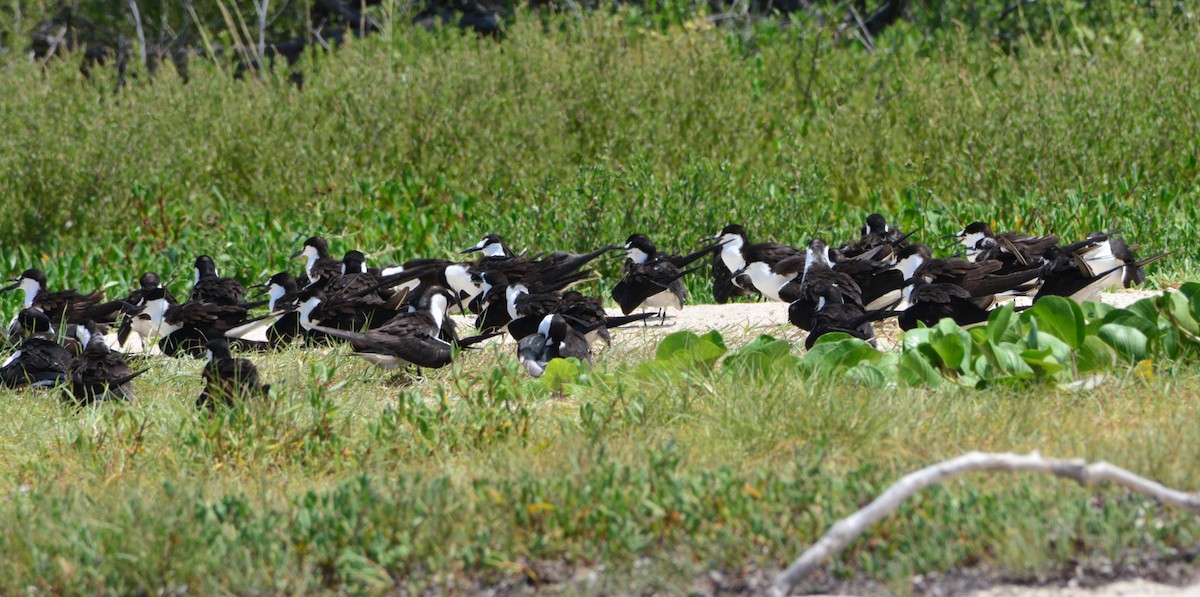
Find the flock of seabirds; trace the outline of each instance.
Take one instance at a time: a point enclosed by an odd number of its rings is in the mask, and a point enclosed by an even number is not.
[[[294,256],[306,258],[303,274],[280,272],[248,292],[238,280],[219,276],[211,256],[197,257],[193,287],[182,303],[175,299],[155,272],[142,275],[135,289],[122,299],[105,301],[103,291],[52,290],[43,272],[29,268],[0,291],[23,290],[25,303],[6,330],[13,351],[0,369],[3,386],[60,387],[68,401],[82,405],[108,399],[132,399],[131,381],[149,369],[134,370],[122,349],[136,333],[143,347],[156,345],[163,355],[207,357],[198,408],[232,403],[268,394],[252,362],[233,353],[276,349],[300,342],[309,347],[348,343],[356,355],[385,369],[444,367],[462,350],[506,332],[516,340],[518,360],[531,376],[540,376],[551,359],[571,357],[590,363],[593,343],[610,340],[609,329],[657,317],[665,324],[667,308],[681,309],[688,295],[682,278],[703,268],[702,259],[710,255],[713,292],[717,304],[752,295],[789,303],[788,321],[807,332],[807,349],[822,335],[840,331],[873,343],[873,323],[895,316],[901,329],[933,325],[947,316],[963,327],[986,321],[991,307],[1013,297],[1063,296],[1093,301],[1100,290],[1143,282],[1145,265],[1167,254],[1140,259],[1116,232],[1096,232],[1066,245],[1057,236],[1031,236],[1017,232],[994,233],[986,223],[974,222],[955,235],[965,251],[956,256],[935,259],[932,250],[871,213],[858,240],[834,248],[815,238],[803,250],[775,242],[752,243],[744,226],[730,224],[698,250],[684,256],[660,252],[648,237],[635,233],[622,245],[609,245],[589,253],[514,253],[498,235],[489,235],[462,253],[481,253],[475,260],[415,259],[387,268],[368,267],[364,253],[352,249],[340,261],[331,256],[326,239],[310,237]],[[624,250],[622,278],[610,292],[624,316],[608,316],[600,299],[569,288],[595,276],[586,266],[606,253]],[[459,337],[451,311],[475,314],[478,335]],[[114,347],[104,335],[116,326]]]

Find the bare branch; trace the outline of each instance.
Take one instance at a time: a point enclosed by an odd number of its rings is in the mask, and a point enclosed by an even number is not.
[[[1170,488],[1106,462],[1090,464],[1081,459],[1055,459],[1043,458],[1036,452],[1026,455],[1010,453],[987,453],[974,452],[929,466],[904,476],[868,505],[833,525],[818,542],[808,549],[790,566],[776,577],[772,593],[776,595],[786,595],[788,590],[825,560],[841,552],[855,539],[898,508],[903,501],[930,485],[973,471],[1026,472],[1046,473],[1087,485],[1104,482],[1111,482],[1178,508],[1200,513],[1200,494],[1184,492]]]

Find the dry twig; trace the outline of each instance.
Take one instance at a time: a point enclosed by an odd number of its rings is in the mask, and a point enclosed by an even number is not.
[[[974,471],[1039,472],[1073,480],[1083,485],[1111,482],[1178,508],[1200,513],[1200,494],[1183,492],[1163,485],[1106,462],[1090,464],[1081,459],[1058,459],[1044,458],[1035,452],[1027,455],[1008,453],[987,453],[973,452],[917,470],[904,476],[868,505],[833,525],[818,542],[808,549],[790,566],[776,577],[772,593],[776,595],[784,595],[799,581],[825,560],[839,553],[873,525],[896,510],[903,501],[926,487],[965,473]]]

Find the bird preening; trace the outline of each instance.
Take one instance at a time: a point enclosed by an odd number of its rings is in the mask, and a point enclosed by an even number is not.
[[[31,268],[17,275],[0,292],[21,290],[22,305],[5,330],[10,348],[0,370],[0,383],[8,387],[60,387],[66,400],[78,405],[134,398],[133,381],[149,369],[134,369],[122,352],[134,343],[167,357],[204,357],[203,390],[195,405],[210,408],[269,399],[270,385],[261,382],[256,365],[246,356],[291,346],[317,347],[349,346],[349,354],[386,370],[415,371],[445,367],[468,351],[499,335],[513,338],[518,363],[531,377],[541,376],[554,358],[572,358],[590,366],[598,343],[611,344],[613,329],[638,323],[637,328],[668,325],[668,312],[681,310],[689,299],[687,279],[709,268],[713,301],[762,300],[788,302],[788,321],[807,334],[804,343],[809,349],[824,334],[843,333],[874,344],[877,323],[894,318],[902,330],[934,325],[946,317],[963,327],[985,322],[994,306],[1021,297],[1035,302],[1049,295],[1094,301],[1100,291],[1144,282],[1144,267],[1168,254],[1139,258],[1117,231],[1095,232],[1068,244],[1055,235],[1033,236],[1014,231],[996,233],[988,223],[973,222],[946,238],[963,252],[942,257],[877,214],[867,216],[857,239],[834,245],[815,237],[800,248],[773,241],[753,242],[745,225],[731,223],[685,255],[664,251],[642,232],[586,253],[514,251],[498,234],[489,234],[451,258],[415,257],[399,263],[371,264],[366,253],[351,249],[339,261],[323,236],[309,237],[292,256],[306,260],[298,273],[283,271],[245,287],[237,278],[220,276],[214,258],[203,254],[194,259],[192,285],[180,303],[155,272],[146,272],[123,298],[107,301],[103,291],[56,290],[44,272]],[[609,295],[621,314],[608,314],[602,297],[581,292],[577,286],[599,278],[595,263],[618,251],[624,258]],[[477,334],[460,336],[454,314],[473,316]]]

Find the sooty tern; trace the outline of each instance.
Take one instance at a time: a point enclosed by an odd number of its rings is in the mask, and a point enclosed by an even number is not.
[[[41,387],[54,386],[66,381],[68,369],[73,357],[70,351],[55,340],[52,322],[44,313],[34,308],[27,308],[19,312],[17,318],[26,337],[22,340],[13,354],[8,357],[0,367],[0,385],[13,388],[27,385]]]
[[[195,261],[194,268],[195,272],[194,285],[187,298],[188,302],[203,302],[218,305],[236,306],[242,304],[246,293],[244,286],[233,278],[219,277],[215,264],[211,256],[201,255]]]
[[[224,305],[201,301],[191,301],[172,306],[165,300],[165,289],[153,289],[146,292],[144,304],[132,310],[130,314],[133,319],[132,327],[145,339],[159,338],[158,345],[163,354],[169,356],[188,355],[197,357],[204,354],[205,346],[208,341],[225,337],[225,333],[241,324],[246,319],[246,309],[238,305]]]
[[[253,342],[264,342],[272,348],[279,348],[289,344],[296,338],[304,335],[304,328],[300,325],[297,299],[299,291],[296,279],[287,271],[273,275],[267,283],[255,286],[268,295],[268,314],[250,319],[243,324],[228,330],[225,335],[228,338],[245,340]]]
[[[75,325],[76,338],[84,348],[80,354],[74,358],[68,368],[67,375],[69,384],[62,389],[66,399],[82,406],[109,399],[124,400],[133,400],[131,381],[149,369],[134,371],[125,360],[121,354],[111,351],[95,325],[91,323]]]
[[[740,293],[731,289],[738,286],[735,275],[740,272],[749,273],[750,269],[758,270],[764,268],[768,271],[778,263],[789,258],[803,256],[802,252],[790,246],[773,242],[750,244],[746,228],[737,224],[732,224],[725,227],[715,238],[705,240],[718,240],[721,245],[721,250],[714,259],[713,271],[714,297],[718,303],[723,303],[733,297],[748,294],[751,288],[746,288],[744,284],[739,286],[746,292]],[[753,284],[753,289],[761,292],[757,284]],[[751,268],[751,264],[761,264]]]
[[[439,368],[449,364],[453,357],[455,346],[464,348],[496,335],[488,334],[458,340],[448,316],[449,308],[455,299],[451,291],[438,287],[430,287],[422,291],[409,312],[401,313],[377,328],[363,332],[350,331],[318,325],[311,326],[315,330],[349,342],[354,349],[356,355],[384,369],[391,370],[410,365],[425,368]]]
[[[943,318],[951,318],[958,326],[965,327],[987,321],[989,311],[976,303],[970,293],[956,285],[948,283],[930,283],[918,278],[906,289],[909,306],[898,315],[898,324],[903,331],[915,328],[921,323],[930,328]]]
[[[246,358],[234,358],[227,339],[212,339],[205,344],[206,364],[202,371],[202,375],[205,385],[195,404],[199,408],[212,408],[218,404],[229,406],[244,401],[268,397],[270,384],[260,384],[257,367]]]
[[[666,308],[682,309],[687,297],[686,287],[682,281],[683,276],[699,268],[683,269],[701,257],[720,250],[721,246],[716,244],[685,256],[663,254],[658,252],[654,243],[645,235],[636,234],[629,236],[625,244],[626,261],[622,269],[622,278],[614,287],[611,293],[625,315],[639,308],[656,309],[665,323]]]
[[[812,326],[805,343],[806,349],[810,349],[822,335],[837,332],[843,332],[867,342],[875,347],[875,336],[872,322],[881,320],[897,314],[889,309],[864,310],[861,305],[853,302],[844,302],[845,294],[834,284],[820,282],[813,284],[813,291],[818,299],[812,319]]]
[[[305,240],[301,249],[290,256],[294,259],[302,256],[306,258],[305,268],[306,284],[311,284],[323,279],[327,281],[340,274],[343,265],[331,256],[326,239],[319,236],[314,236]]]
[[[1059,238],[1053,235],[1034,237],[1013,231],[995,234],[987,223],[977,221],[967,225],[962,231],[950,236],[959,238],[961,244],[965,247],[968,260],[975,261],[990,259],[997,259],[1006,264],[1006,269],[1013,269],[1035,265],[1041,258],[1045,251],[1059,243]]]
[[[103,323],[115,321],[122,306],[120,301],[101,303],[104,297],[103,291],[99,290],[85,295],[74,289],[51,291],[47,290],[47,277],[41,270],[31,268],[26,270],[8,286],[0,289],[0,293],[19,288],[24,294],[23,309],[35,308],[42,312],[53,322],[63,322],[75,324],[91,321]],[[21,335],[18,322],[15,318],[8,329],[9,335]]]
[[[533,377],[537,378],[544,374],[549,361],[558,358],[575,358],[587,365],[592,364],[589,345],[584,335],[569,325],[561,314],[550,314],[544,316],[540,321],[536,332],[528,335],[519,340],[517,348],[518,360],[526,371]]]

